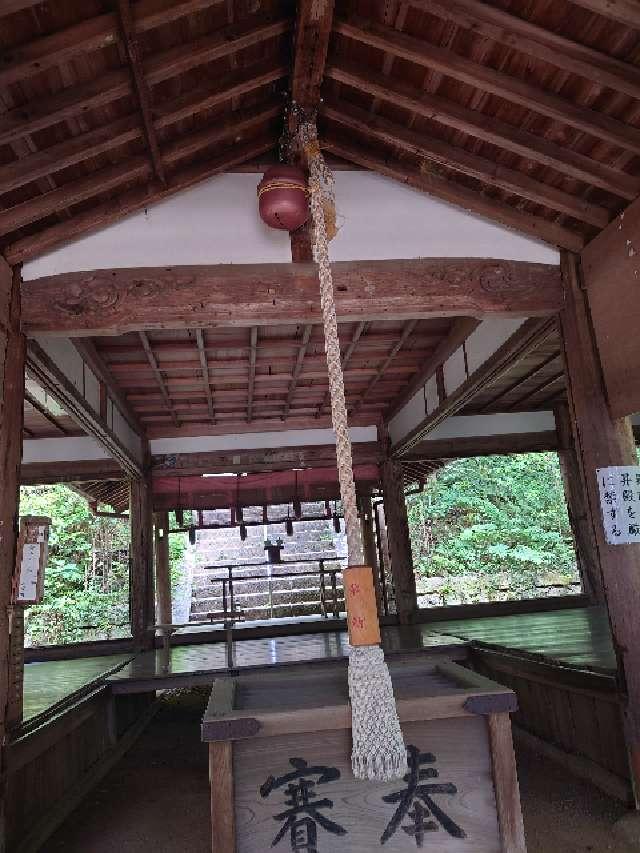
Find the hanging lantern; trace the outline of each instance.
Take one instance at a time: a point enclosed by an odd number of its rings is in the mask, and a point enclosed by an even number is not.
[[[270,227],[291,232],[297,230],[308,220],[309,210],[307,191],[307,183],[305,173],[297,167],[285,165],[278,165],[267,169],[257,189],[259,204],[259,212],[263,221]]]
[[[243,543],[247,538],[247,528],[244,522],[242,522],[239,526],[239,530],[240,538]]]
[[[286,535],[290,537],[293,536],[293,523],[292,519],[288,517],[285,522]]]
[[[184,514],[182,509],[176,509],[175,512],[176,521],[179,527],[183,527],[184,525]]]
[[[191,525],[189,528],[188,535],[189,541],[191,545],[195,545],[196,543],[196,529],[194,525]]]
[[[334,531],[339,534],[341,530],[341,526],[340,517],[337,513],[338,512],[334,512],[333,517],[333,521]]]

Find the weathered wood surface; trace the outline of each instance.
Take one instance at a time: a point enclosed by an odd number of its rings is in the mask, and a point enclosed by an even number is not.
[[[608,227],[586,246],[581,255],[584,281],[588,296],[588,303],[611,416],[617,418],[640,412],[640,386],[637,369],[640,359],[640,339],[637,333],[640,325],[640,203],[634,202]]]
[[[131,479],[130,494],[130,521],[131,531],[130,572],[131,628],[136,647],[140,649],[149,649],[153,644],[155,618],[153,574],[153,529],[150,482],[145,478]]]
[[[20,479],[21,485],[53,484],[58,483],[121,479],[123,475],[122,467],[114,460],[110,459],[91,460],[33,463],[21,464]]]
[[[398,805],[384,802],[382,797],[406,789],[406,782],[373,783],[354,780],[350,765],[350,739],[348,730],[318,734],[280,735],[276,737],[254,739],[234,744],[236,803],[237,853],[262,853],[270,848],[284,821],[274,817],[286,810],[284,787],[274,788],[264,797],[259,789],[270,779],[292,771],[291,759],[302,758],[311,766],[324,766],[337,769],[341,775],[337,780],[315,786],[316,797],[329,799],[333,805],[320,813],[346,830],[345,834],[328,833],[318,826],[318,848],[338,853],[368,853],[380,849],[398,852],[416,850],[416,838],[401,828],[412,824],[412,817],[406,816],[382,847],[381,839]],[[454,786],[455,792],[433,793],[433,802],[466,834],[464,838],[452,837],[436,819],[436,828],[426,832],[425,846],[432,846],[443,853],[462,853],[471,849],[476,853],[502,853],[491,776],[491,765],[485,724],[480,718],[408,723],[402,727],[406,742],[433,756],[433,763],[423,764],[422,769],[432,768],[438,775],[421,782]],[[284,849],[288,844],[288,839],[280,845]]]
[[[211,849],[212,853],[231,853],[236,850],[236,825],[234,807],[234,742],[209,743],[209,772],[211,808],[211,836],[212,840]]]
[[[18,529],[20,466],[22,443],[25,354],[25,340],[20,331],[20,277],[0,257],[0,482],[2,486],[0,494],[0,774],[4,775],[6,759],[5,750],[6,713],[9,701],[11,677],[9,607],[11,601],[13,572],[15,563]],[[0,848],[5,849],[5,798],[0,795]]]
[[[159,623],[167,625],[172,623],[172,601],[171,578],[169,550],[169,518],[167,512],[156,513],[155,534],[155,570],[156,608],[156,617]]]
[[[406,624],[411,621],[417,608],[417,595],[407,514],[402,473],[397,463],[387,459],[381,467],[383,497],[387,539],[394,588],[397,613],[401,624]]]
[[[581,273],[578,257],[565,253],[562,257],[565,292],[565,307],[561,314],[561,324],[568,389],[568,398],[576,447],[578,452],[583,480],[586,485],[589,512],[599,555],[609,618],[621,684],[628,699],[625,710],[625,729],[636,793],[640,796],[640,623],[637,616],[640,611],[640,544],[610,545],[606,540],[601,511],[596,469],[612,465],[637,465],[637,451],[629,418],[613,419],[606,402],[598,353],[592,330],[586,296],[581,287]]]
[[[512,740],[510,718],[505,714],[490,714],[487,718],[496,802],[502,847],[502,853],[526,853],[526,847],[515,758]]]
[[[108,335],[144,329],[210,327],[219,324],[248,327],[257,324],[321,322],[316,266],[312,264],[262,264],[98,270],[42,278],[23,284],[23,327],[28,334],[54,334],[67,336]],[[411,319],[454,315],[481,316],[545,316],[557,313],[562,305],[560,276],[557,266],[522,262],[469,259],[432,259],[424,260],[362,261],[337,262],[332,266],[338,319],[344,321],[367,319]]]
[[[334,0],[301,0],[298,7],[294,40],[294,60],[293,71],[290,85],[293,101],[305,110],[310,111],[317,107],[320,100],[320,89],[324,76],[324,70],[333,20]]]

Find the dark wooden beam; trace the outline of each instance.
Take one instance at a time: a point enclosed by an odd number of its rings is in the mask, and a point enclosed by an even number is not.
[[[292,100],[306,111],[313,111],[320,101],[320,89],[323,81],[326,58],[333,20],[334,0],[299,0],[294,41],[294,63],[291,84]]]
[[[487,66],[479,64],[448,50],[381,25],[368,21],[349,22],[339,19],[335,24],[336,32],[367,45],[392,54],[409,62],[431,69],[524,107],[598,139],[603,140],[623,149],[640,154],[640,130],[594,110],[581,106],[538,87]]]
[[[467,317],[459,317],[453,321],[451,328],[447,336],[436,348],[418,373],[411,381],[407,388],[393,401],[391,406],[385,413],[385,419],[387,423],[426,383],[434,374],[437,368],[447,360],[463,343],[480,324],[479,320]]]
[[[410,535],[409,531],[402,473],[400,466],[388,458],[381,467],[382,488],[387,537],[398,619],[401,624],[408,624],[413,621],[417,608],[416,582],[413,565]]]
[[[96,270],[41,278],[23,284],[23,320],[26,333],[71,336],[105,336],[143,329],[192,328],[195,316],[199,327],[264,325],[288,323],[320,323],[321,317],[315,264],[260,264]],[[410,260],[336,262],[332,265],[338,318],[341,322],[412,319],[448,316],[554,316],[562,306],[559,272],[556,266],[523,262],[475,259],[416,259]]]
[[[341,365],[344,372],[360,340],[362,335],[366,328],[367,323],[363,321],[357,323],[348,346],[341,357]],[[330,399],[330,390],[328,387],[316,412],[316,417],[322,416],[327,405]]]
[[[131,629],[135,647],[140,650],[153,648],[155,617],[154,596],[153,547],[153,519],[151,483],[148,477],[131,479],[129,507],[131,534],[130,557],[130,591]]]
[[[558,437],[554,430],[540,432],[503,434],[499,435],[428,440],[423,440],[415,445],[410,451],[402,457],[402,462],[462,458],[480,456],[555,451],[558,447]]]
[[[90,338],[73,338],[72,343],[78,351],[83,359],[102,384],[109,396],[117,407],[122,415],[134,431],[141,437],[144,433],[144,429],[138,418],[118,384],[111,369],[106,363],[93,342]],[[106,418],[106,413],[102,416]]]
[[[129,158],[121,163],[101,169],[78,180],[68,183],[0,212],[0,234],[7,234],[50,215],[58,210],[67,208],[130,182],[149,180],[153,171],[146,156],[140,155]],[[280,105],[271,100],[268,104],[237,115],[232,114],[214,127],[200,131],[178,140],[162,149],[162,157],[167,166],[172,166],[202,149],[231,137],[237,139],[245,132],[263,124],[278,113]],[[165,182],[159,185],[165,188]]]
[[[632,201],[640,194],[640,179],[632,177],[630,184],[626,173],[599,163],[593,159],[493,117],[462,106],[453,101],[434,95],[378,73],[341,59],[339,65],[331,63],[326,66],[326,76],[337,81],[415,114],[465,133],[523,157],[547,166],[587,184],[596,186],[622,198]]]
[[[473,32],[474,35],[481,36],[550,64],[556,67],[578,75],[599,85],[640,100],[640,68],[538,25],[479,0],[411,0],[410,5],[428,12]]]
[[[508,410],[509,411],[515,410],[525,405],[534,397],[555,383],[564,376],[564,368],[561,366],[551,377],[547,378],[537,385],[531,390],[526,392],[517,398],[514,402],[509,405]]]
[[[250,332],[249,376],[248,379],[247,405],[247,422],[251,423],[253,416],[253,401],[255,384],[256,362],[256,355],[258,336],[258,327],[252,326]]]
[[[120,463],[127,473],[135,475],[141,471],[140,462],[118,437],[109,426],[81,395],[69,379],[35,341],[29,341],[27,353],[27,369],[34,377],[40,386],[53,396],[67,413],[77,421],[83,429],[96,438],[109,453]]]
[[[581,258],[584,284],[587,289],[591,320],[594,329],[609,407],[613,417],[626,416],[640,411],[640,384],[637,380],[640,361],[640,339],[638,335],[640,324],[639,262],[640,256],[640,201],[636,201],[584,248]]]
[[[107,105],[130,94],[130,77],[125,69],[108,72],[86,83],[65,88],[56,94],[34,100],[8,111],[0,117],[0,143],[9,142],[79,115],[88,110]],[[290,29],[290,21],[282,20],[274,22],[261,20],[250,29],[239,28],[225,29],[211,36],[151,56],[143,65],[148,85],[152,87],[201,65],[224,58],[278,36]],[[262,62],[216,78],[215,85],[201,86],[180,97],[160,102],[155,109],[162,118],[172,110],[186,109],[189,103],[207,102],[210,106],[272,82],[287,73],[286,65],[266,65]]]
[[[625,735],[629,753],[629,765],[637,803],[640,786],[640,623],[637,616],[640,611],[640,585],[637,580],[640,564],[640,544],[612,545],[607,542],[602,516],[597,469],[612,466],[637,466],[637,451],[629,418],[613,419],[607,406],[597,348],[592,331],[587,295],[582,287],[579,258],[564,252],[562,260],[566,299],[560,319],[567,378],[569,407],[576,450],[579,458],[582,479],[586,491],[590,523],[593,529],[601,568],[613,643],[618,663],[618,675],[624,695]]]
[[[455,414],[472,399],[479,390],[487,388],[509,369],[554,333],[556,328],[555,320],[528,320],[452,393],[447,395],[440,403],[436,409],[426,416],[418,425],[393,446],[393,457],[402,457],[410,451],[431,431],[449,417]]]
[[[77,56],[113,46],[118,43],[118,21],[116,13],[111,12],[92,17],[72,26],[49,35],[43,36],[12,49],[0,74],[0,86],[4,87],[67,62]],[[176,3],[163,2],[159,4],[153,0],[142,0],[135,5],[134,24],[136,32],[146,32],[213,5],[222,0],[180,0]]]
[[[286,419],[289,413],[298,382],[302,369],[304,360],[313,328],[313,324],[308,324],[304,327],[301,341],[301,345],[298,352],[284,408],[283,419]]]
[[[121,479],[124,475],[123,468],[114,460],[108,459],[91,460],[37,463],[25,463],[21,465],[20,479],[21,485],[40,485],[77,482],[89,482],[99,480],[111,481]]]
[[[573,0],[576,4],[594,12],[628,26],[634,29],[640,29],[640,9],[636,0]]]
[[[202,372],[202,379],[206,397],[211,422],[215,424],[215,412],[209,374],[208,362],[204,344],[204,337],[202,329],[196,329],[195,332],[197,346]]]
[[[44,418],[57,430],[64,435],[68,434],[67,430],[52,413],[48,411],[46,407],[32,394],[25,388],[24,395],[25,400]]]
[[[161,512],[155,514],[155,585],[158,623],[166,625],[172,624],[172,589],[169,544],[169,517],[167,512]]]
[[[168,392],[166,383],[158,364],[149,341],[148,335],[144,332],[138,332],[139,338],[159,388],[165,404],[171,416],[176,427],[180,426],[172,401]]]
[[[247,450],[219,451],[157,455],[152,456],[152,476],[175,477],[199,476],[203,473],[256,473],[272,471],[288,471],[295,468],[332,467],[336,465],[335,444],[255,449]],[[377,465],[381,460],[381,452],[378,442],[355,442],[352,449],[354,465]]]
[[[214,175],[228,170],[274,148],[276,139],[262,137],[234,147],[231,151],[198,164],[188,166],[172,174],[165,185],[151,182],[122,192],[117,196],[69,219],[11,243],[4,250],[5,256],[10,263],[20,263],[40,255],[58,245],[66,243],[83,235],[121,219],[127,215],[166,198]],[[145,162],[145,173],[149,167]]]
[[[494,407],[498,401],[502,400],[512,394],[518,387],[534,378],[556,360],[560,358],[560,352],[550,354],[542,363],[534,367],[523,376],[513,382],[493,397],[479,410],[483,413],[491,410],[496,411]]]
[[[564,213],[573,218],[599,228],[605,228],[612,217],[606,208],[592,204],[583,199],[543,183],[518,170],[509,168],[468,151],[464,147],[455,146],[431,136],[416,132],[339,99],[329,99],[322,103],[321,111],[324,116],[362,135],[366,140],[372,139],[471,177],[490,185],[543,205],[551,210]]]
[[[7,729],[9,704],[13,694],[13,670],[11,658],[11,613],[13,574],[16,558],[19,512],[20,461],[22,449],[23,405],[25,366],[25,340],[20,329],[20,275],[18,270],[11,270],[0,256],[0,401],[0,482],[2,486],[0,490],[0,648],[0,770],[6,781],[7,769]],[[6,849],[4,804],[6,800],[2,791],[0,831],[0,847]]]
[[[359,398],[351,410],[351,414],[357,414],[363,404],[384,375],[386,370],[414,331],[418,321],[413,320],[406,323],[398,340],[393,346],[391,351],[380,366]]]
[[[124,45],[134,90],[138,104],[148,151],[155,175],[164,184],[165,174],[157,136],[153,122],[150,91],[144,73],[140,48],[135,30],[130,0],[118,0],[118,20]]]
[[[489,198],[462,185],[425,172],[417,168],[409,168],[398,160],[388,157],[383,158],[359,146],[329,136],[322,139],[322,146],[333,153],[359,165],[397,180],[407,185],[465,209],[486,217],[500,224],[554,245],[578,251],[584,246],[584,238],[575,232],[548,220],[525,213],[511,206]]]

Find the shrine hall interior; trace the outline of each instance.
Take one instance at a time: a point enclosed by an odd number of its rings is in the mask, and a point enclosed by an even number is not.
[[[468,724],[457,748],[469,752],[470,769],[446,789],[455,818],[432,816],[443,853],[572,853],[551,801],[533,802],[527,754],[581,787],[585,805],[576,820],[598,849],[636,837],[640,779],[640,529],[621,485],[637,474],[640,427],[640,5],[634,0],[3,0],[0,5],[0,424],[0,851],[210,850],[216,853],[258,853],[278,830],[260,796],[244,792],[255,743],[267,774],[265,755],[289,755],[301,733],[338,751],[348,711],[346,663],[355,645],[345,603],[346,521],[337,460],[335,385],[329,379],[316,230],[309,209],[308,167],[316,149],[296,147],[300,123],[311,122],[334,182],[336,227],[328,248],[361,544],[403,728],[434,732],[456,770],[456,725]],[[410,530],[411,499],[457,460],[546,453],[557,457],[577,570],[574,585],[504,600],[445,604],[427,598]],[[122,620],[101,637],[25,644],[31,614],[51,603],[58,576],[41,548],[33,599],[20,597],[30,529],[43,524],[20,506],[20,488],[60,485],[80,496],[94,518],[118,519],[128,532],[118,552],[126,594]],[[368,834],[374,793],[353,779],[342,757],[343,802],[360,803],[345,819],[353,846],[331,847],[319,823],[317,850],[415,850],[425,823]],[[257,187],[285,164],[297,170],[302,219],[293,230],[271,226]],[[149,770],[145,752],[167,739],[157,779],[176,761],[152,804],[130,779]],[[171,542],[187,542],[188,590],[177,578]],[[60,522],[53,517],[48,535],[54,555]],[[313,850],[289,845],[288,824],[274,847]],[[313,529],[318,553],[299,545]],[[91,803],[98,791],[107,791],[104,812]]]

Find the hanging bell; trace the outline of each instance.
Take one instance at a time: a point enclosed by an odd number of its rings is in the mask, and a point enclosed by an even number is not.
[[[268,169],[265,173],[257,188],[260,215],[263,221],[270,227],[291,232],[297,230],[308,220],[309,210],[307,191],[307,183],[305,174],[300,168],[286,165],[278,165]]]

